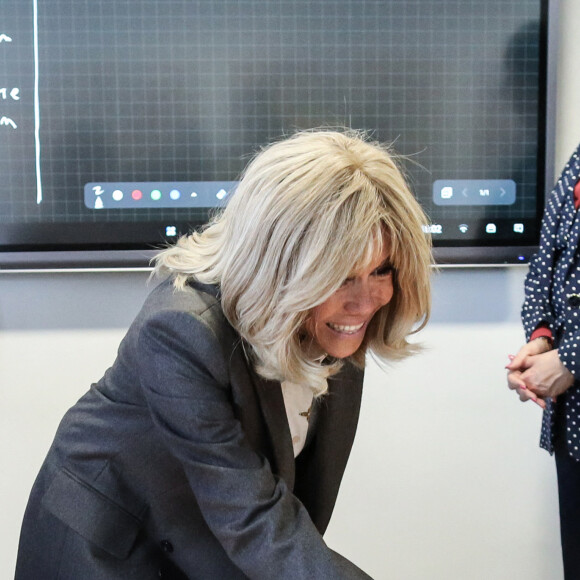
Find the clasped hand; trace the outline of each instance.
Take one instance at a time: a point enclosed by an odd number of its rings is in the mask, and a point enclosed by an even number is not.
[[[507,371],[508,387],[517,392],[521,401],[533,400],[544,409],[546,405],[545,400],[549,398],[554,399],[560,394],[566,391],[574,383],[574,377],[563,364],[560,360],[557,349],[551,350],[550,344],[545,339],[535,339],[524,345],[515,356],[510,357],[510,362],[506,367]]]

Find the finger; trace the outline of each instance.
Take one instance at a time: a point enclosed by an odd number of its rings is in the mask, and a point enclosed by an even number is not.
[[[534,393],[529,390],[525,384],[521,383],[517,386],[516,390],[520,397],[520,400],[524,401],[529,400],[537,401],[537,397]]]
[[[547,408],[546,407],[546,402],[543,398],[539,397],[535,397],[537,398],[532,399],[537,405],[543,409]]]
[[[518,393],[522,402],[529,400],[531,400],[543,409],[545,409],[546,405],[545,401],[541,398],[536,395],[526,387],[526,385],[522,383],[519,386],[517,390]]]
[[[519,384],[516,389],[516,391],[518,394],[521,401],[524,402],[528,400],[533,400],[537,398],[535,394],[529,391],[525,385],[523,384]]]
[[[521,378],[521,372],[517,371],[513,371],[508,373],[507,378],[508,384],[508,388],[512,390],[516,390],[525,385]]]
[[[508,355],[509,362],[505,368],[509,370],[516,370],[526,368],[530,365],[527,363],[528,355],[524,353],[518,353],[518,355]]]

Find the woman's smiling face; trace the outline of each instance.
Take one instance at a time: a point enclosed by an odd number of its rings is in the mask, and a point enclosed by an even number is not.
[[[334,358],[345,358],[355,353],[361,347],[367,327],[376,312],[382,307],[389,303],[393,296],[394,289],[393,280],[393,268],[389,261],[387,244],[383,244],[380,252],[376,252],[370,264],[347,279],[339,289],[324,302],[312,309],[305,326],[307,332],[321,350]]]

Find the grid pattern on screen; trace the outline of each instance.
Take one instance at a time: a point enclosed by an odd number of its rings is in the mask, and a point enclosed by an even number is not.
[[[39,68],[43,203],[37,206],[31,155],[33,118],[23,119],[22,144],[9,147],[8,158],[24,159],[21,165],[1,167],[11,177],[0,191],[0,213],[15,222],[144,221],[196,218],[200,210],[88,210],[83,203],[83,187],[86,182],[234,180],[256,148],[297,128],[336,125],[368,130],[381,141],[393,141],[397,151],[409,157],[405,164],[416,194],[431,217],[534,217],[536,212],[536,184],[539,0],[268,0],[195,0],[47,0],[39,3]],[[518,197],[513,206],[439,208],[432,203],[431,185],[436,179],[515,179]],[[20,58],[7,63],[0,49],[0,65],[19,76],[22,87],[32,87],[30,47],[24,47]],[[24,38],[30,31],[32,9],[27,1],[4,0],[18,18],[13,23]]]

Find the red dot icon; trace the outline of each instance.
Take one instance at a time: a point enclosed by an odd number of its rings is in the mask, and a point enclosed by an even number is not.
[[[135,190],[133,190],[131,194],[132,198],[137,201],[141,199],[143,195],[142,191],[141,191],[137,189]]]

